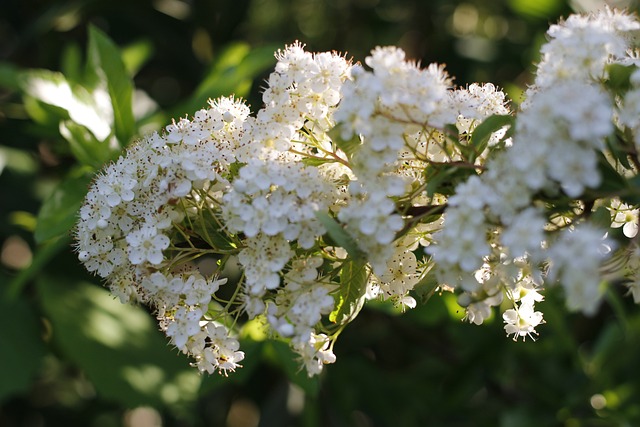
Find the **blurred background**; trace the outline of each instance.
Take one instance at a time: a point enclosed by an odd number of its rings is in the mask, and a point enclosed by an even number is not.
[[[89,426],[93,427],[210,426],[246,427],[267,426],[567,426],[640,426],[640,312],[622,289],[612,288],[596,317],[565,314],[560,298],[551,289],[540,306],[548,323],[539,328],[538,342],[514,342],[504,336],[501,319],[495,317],[480,327],[461,322],[462,310],[446,294],[401,316],[383,304],[370,304],[344,332],[334,350],[339,360],[313,381],[297,368],[287,347],[248,333],[241,338],[246,356],[244,367],[228,378],[199,376],[159,333],[153,317],[144,307],[121,306],[94,277],[86,275],[71,251],[69,230],[90,177],[102,163],[117,155],[118,146],[101,151],[95,141],[103,120],[98,84],[107,72],[107,86],[132,94],[133,108],[129,122],[115,125],[118,135],[129,141],[204,106],[208,97],[237,94],[259,109],[261,85],[275,63],[273,51],[299,39],[311,51],[337,50],[361,62],[376,45],[398,45],[421,64],[444,63],[458,85],[490,81],[505,89],[516,109],[522,92],[532,80],[531,73],[548,25],[571,13],[604,7],[601,0],[214,0],[3,0],[0,18],[0,354],[0,426]],[[607,4],[636,11],[638,2],[621,0]]]

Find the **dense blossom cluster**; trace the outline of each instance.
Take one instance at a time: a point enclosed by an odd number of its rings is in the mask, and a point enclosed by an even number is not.
[[[550,28],[534,84],[527,91],[527,98],[514,121],[504,93],[490,83],[456,88],[442,66],[432,64],[424,68],[408,59],[399,47],[377,47],[361,66],[335,53],[308,53],[297,42],[276,53],[277,63],[263,94],[264,106],[253,117],[243,101],[224,97],[136,143],[96,176],[79,214],[76,236],[77,255],[87,269],[103,278],[122,302],[139,301],[154,307],[161,328],[176,348],[192,357],[199,371],[229,373],[245,358],[236,335],[246,324],[266,325],[274,338],[286,340],[311,376],[320,373],[324,364],[334,363],[333,344],[345,326],[355,318],[367,299],[387,299],[402,309],[417,307],[416,292],[429,296],[438,290],[455,292],[469,322],[480,324],[501,304],[506,333],[515,339],[535,336],[544,316],[534,305],[543,300],[543,286],[562,284],[568,308],[590,314],[598,310],[604,278],[621,280],[639,302],[638,195],[632,181],[640,170],[640,55],[634,54],[631,32],[640,29],[640,23],[632,16],[608,9],[598,14],[573,16]],[[235,263],[241,268],[239,277],[227,275],[227,267]]]

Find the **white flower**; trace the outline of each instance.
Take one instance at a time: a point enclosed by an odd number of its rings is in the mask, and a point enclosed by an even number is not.
[[[503,319],[505,323],[504,329],[508,336],[513,335],[513,340],[516,341],[521,336],[524,340],[528,336],[535,340],[533,334],[537,335],[535,328],[539,325],[544,322],[542,313],[538,311],[535,311],[532,304],[521,303],[520,306],[513,309],[506,310],[503,314]]]
[[[335,363],[336,358],[331,348],[331,342],[328,336],[324,334],[319,334],[311,333],[307,341],[293,344],[293,349],[300,355],[309,377],[317,375],[322,371],[324,363],[325,364]]]
[[[128,257],[132,264],[136,265],[147,261],[155,265],[161,264],[164,258],[162,251],[168,248],[170,244],[170,240],[165,234],[158,234],[156,228],[144,227],[132,232],[126,236],[126,240],[129,244],[128,251]]]
[[[628,205],[622,202],[618,199],[612,199],[610,209],[612,216],[611,228],[618,228],[622,227],[624,235],[629,238],[635,237],[638,233],[639,211],[638,209],[633,209]]]

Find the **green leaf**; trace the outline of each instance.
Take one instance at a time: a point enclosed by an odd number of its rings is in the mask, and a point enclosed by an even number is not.
[[[46,350],[41,337],[42,333],[37,316],[33,309],[23,299],[13,300],[5,299],[3,291],[0,295],[0,311],[6,320],[0,330],[0,379],[0,402],[12,395],[19,393],[26,392],[39,367]]]
[[[122,49],[122,60],[129,75],[134,76],[151,57],[154,52],[153,44],[148,40],[141,40],[127,46]]]
[[[94,96],[84,87],[77,84],[70,84],[63,74],[46,70],[29,70],[21,74],[21,87],[25,95],[25,107],[34,120],[44,124],[55,123],[56,129],[60,120],[71,120],[89,129],[98,140],[105,140],[111,133],[111,125],[109,117],[112,113],[109,106],[105,112],[105,107],[99,105]]]
[[[599,206],[595,211],[591,213],[590,218],[591,223],[600,228],[604,229],[608,229],[611,225],[611,214],[609,210],[603,206]]]
[[[83,370],[101,397],[117,402],[125,407],[133,407],[141,405],[164,406],[174,406],[187,405],[195,399],[201,382],[197,369],[190,367],[187,358],[167,345],[167,340],[159,330],[155,321],[143,308],[129,304],[122,304],[104,289],[92,283],[47,274],[39,277],[37,287],[41,305],[52,326],[52,340],[65,356]]]
[[[416,296],[417,302],[421,304],[426,304],[429,300],[434,294],[439,284],[436,278],[435,274],[428,274],[418,282],[414,287],[413,292]]]
[[[473,147],[476,157],[482,153],[486,148],[491,137],[491,135],[506,126],[509,126],[511,132],[513,131],[514,117],[510,115],[492,115],[486,119],[474,129],[471,139],[471,146]],[[509,131],[505,136],[505,138],[510,136]]]
[[[80,163],[90,166],[94,169],[100,169],[107,161],[113,160],[119,152],[110,148],[107,141],[100,141],[85,127],[72,121],[68,120],[60,122],[59,128],[60,134],[68,141],[72,153]]]
[[[235,249],[236,246],[223,230],[220,219],[215,218],[213,212],[207,209],[193,222],[193,231],[212,248],[227,251]]]
[[[81,83],[83,78],[82,63],[82,55],[79,46],[75,43],[69,43],[63,50],[61,62],[61,70],[68,81],[72,81],[77,83]]]
[[[245,43],[233,43],[226,47],[217,57],[210,70],[196,89],[190,99],[172,110],[170,116],[175,117],[182,116],[186,113],[191,114],[195,111],[206,106],[208,100],[223,96],[229,96],[244,97],[248,95],[253,81],[257,76],[273,66],[275,59],[273,54],[275,47],[271,45],[252,49]]]
[[[369,274],[366,268],[366,263],[362,261],[357,261],[349,260],[344,262],[340,272],[340,286],[339,291],[336,295],[337,301],[336,306],[329,316],[329,320],[334,323],[343,324],[347,323],[354,319],[361,309],[364,303],[367,284]]]
[[[366,257],[355,241],[339,223],[326,212],[317,211],[315,214],[317,219],[321,222],[326,229],[329,236],[337,245],[345,249],[352,259],[357,260],[362,260]]]
[[[622,95],[631,88],[630,78],[632,73],[637,69],[635,65],[626,66],[619,64],[611,64],[607,66],[608,76],[607,85],[615,94]]]
[[[555,16],[561,9],[563,3],[552,0],[507,0],[507,5],[515,12],[519,15],[526,17],[540,19],[546,22],[549,16]]]
[[[623,202],[629,204],[633,206],[640,206],[640,174],[628,179],[627,183],[629,188],[628,193],[620,197]]]
[[[335,162],[335,160],[328,158],[313,158],[305,157],[301,160],[304,165],[315,167],[331,162]]]
[[[475,169],[446,164],[430,164],[425,169],[425,180],[427,184],[426,191],[429,196],[436,194],[450,195],[454,193],[455,188],[458,184],[467,180],[472,175],[476,173]]]
[[[351,139],[347,140],[342,138],[342,125],[337,125],[328,132],[329,136],[335,145],[341,150],[350,158],[352,157],[354,153],[358,150],[362,142],[357,135],[353,135]]]
[[[38,215],[38,219],[34,235],[36,242],[41,242],[68,233],[75,223],[77,219],[77,213],[81,206],[88,189],[92,176],[86,173],[86,169],[77,169],[68,175],[53,191],[43,204]]]
[[[123,62],[121,53],[115,44],[102,32],[92,25],[89,29],[89,41],[88,54],[90,67],[94,67],[98,77],[106,83],[113,109],[115,134],[121,146],[125,147],[136,133],[135,122],[132,107],[133,83]]]
[[[64,76],[60,73],[47,70],[29,70],[20,73],[18,83],[23,96],[24,105],[27,112],[33,120],[40,124],[48,126],[56,126],[60,120],[69,119],[69,105],[73,100],[70,87]]]
[[[626,128],[623,130],[616,128],[615,132],[606,139],[606,145],[613,159],[625,168],[628,169],[633,169],[629,161],[630,154],[634,149],[634,138],[631,130]]]
[[[616,170],[609,162],[607,158],[600,152],[598,152],[598,171],[602,177],[601,182],[597,189],[598,192],[607,193],[618,193],[628,188],[628,181],[619,173]],[[586,192],[588,195],[589,191]]]

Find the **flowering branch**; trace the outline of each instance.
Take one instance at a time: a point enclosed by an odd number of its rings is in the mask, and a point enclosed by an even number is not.
[[[550,28],[535,81],[516,117],[509,109],[504,93],[491,84],[455,88],[443,67],[432,63],[426,69],[406,60],[404,52],[396,47],[377,47],[365,61],[368,69],[334,53],[307,53],[298,42],[276,53],[278,62],[263,94],[264,107],[253,117],[242,100],[220,97],[205,108],[132,145],[115,163],[106,166],[95,179],[85,199],[75,233],[78,256],[88,270],[105,279],[112,292],[124,302],[140,301],[154,307],[161,328],[179,350],[191,356],[199,371],[229,373],[245,358],[236,335],[251,320],[267,323],[272,334],[288,341],[310,376],[321,372],[325,363],[334,363],[333,343],[369,299],[380,298],[405,309],[416,307],[416,288],[423,288],[429,298],[437,290],[455,292],[469,322],[481,324],[504,299],[510,303],[502,315],[508,337],[534,337],[544,318],[535,308],[545,286],[562,285],[568,309],[594,314],[602,298],[603,266],[612,255],[623,260],[615,269],[606,265],[606,278],[623,282],[640,302],[640,252],[635,237],[638,231],[640,118],[640,61],[628,52],[634,47],[631,32],[640,28],[636,17],[608,9],[595,15],[575,15]],[[238,282],[230,285],[221,275],[232,258],[243,271]],[[212,256],[217,268],[207,272],[198,261]],[[217,295],[222,286],[235,286],[228,300]]]

